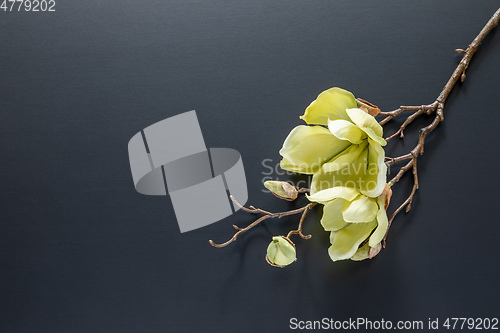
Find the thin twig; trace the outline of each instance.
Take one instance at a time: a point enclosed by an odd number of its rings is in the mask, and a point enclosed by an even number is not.
[[[287,238],[291,238],[289,237],[294,234],[298,234],[304,239],[309,239],[313,236],[311,235],[303,235],[302,232],[302,226],[306,215],[310,208],[311,208],[317,203],[311,203],[307,205],[305,210],[303,212],[301,218],[299,222],[298,229],[294,230],[292,230],[288,233]]]
[[[406,119],[403,129],[416,118],[423,113],[430,114],[436,110],[437,105],[436,101],[432,103],[427,105],[415,106],[401,106],[397,109],[393,111],[385,112],[378,113],[387,117],[383,119],[379,122],[380,126],[385,124],[392,119],[398,116],[404,112],[415,112],[407,118],[411,118],[411,120]]]
[[[423,114],[432,114],[432,112],[435,112],[438,106],[438,102],[436,101],[430,104],[418,106],[400,106],[400,108],[394,111],[390,112],[386,112],[387,117],[380,121],[382,125],[386,123],[403,112],[407,111],[414,112],[409,116],[408,116],[404,122],[400,127],[398,131],[386,139],[387,141],[399,135],[402,139],[404,136],[404,129],[418,117]]]
[[[297,193],[306,193],[310,192],[310,189],[308,188],[304,188],[296,187],[297,191]]]
[[[290,232],[289,235],[290,237],[291,233],[298,233],[302,238],[307,239],[311,237],[310,234],[306,236],[302,234],[302,227],[303,221],[307,213],[316,203],[311,203],[301,208],[293,210],[282,212],[277,213],[273,213],[260,209],[250,206],[247,208],[243,206],[231,195],[230,198],[238,207],[247,212],[254,213],[259,213],[264,215],[259,218],[245,228],[241,228],[235,225],[232,226],[238,231],[233,235],[233,237],[224,243],[218,244],[209,239],[209,243],[213,246],[219,248],[224,247],[228,245],[236,240],[238,236],[254,227],[259,224],[263,221],[270,218],[280,218],[286,216],[302,213],[298,229]]]
[[[430,115],[435,112],[435,116],[430,124],[420,130],[417,145],[412,149],[410,153],[394,158],[386,158],[386,164],[387,166],[409,160],[409,162],[401,168],[394,178],[389,181],[389,185],[391,186],[398,182],[405,173],[411,169],[414,177],[414,183],[411,193],[403,203],[394,211],[389,220],[389,227],[397,214],[406,206],[406,213],[411,209],[411,205],[416,192],[419,186],[417,170],[417,162],[418,156],[423,154],[424,150],[425,137],[434,130],[444,118],[444,104],[451,91],[460,78],[461,82],[465,81],[466,76],[465,72],[468,67],[471,60],[481,42],[492,29],[497,26],[500,20],[500,7],[490,19],[466,50],[460,49],[454,50],[463,56],[450,78],[439,95],[433,103],[427,105],[417,106],[403,106],[393,111],[379,113],[386,117],[379,122],[381,126],[404,112],[413,112],[402,124],[397,132],[385,139],[390,140],[398,135],[402,138],[404,135],[404,129],[419,116],[425,113]],[[384,247],[389,229],[388,227],[384,240]]]

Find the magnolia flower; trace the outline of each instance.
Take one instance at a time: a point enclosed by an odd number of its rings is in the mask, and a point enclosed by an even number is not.
[[[295,245],[287,237],[281,236],[275,236],[272,241],[269,245],[267,250],[266,259],[271,265],[279,267],[283,267],[288,265],[292,263],[296,260],[296,252]]]
[[[385,209],[386,197],[372,198],[362,194],[359,190],[347,187],[338,186],[320,191],[308,197],[310,201],[317,202],[324,205],[323,218],[322,216],[321,223],[325,230],[331,232],[330,239],[331,245],[328,251],[332,261],[348,259],[359,260],[366,259],[367,256],[375,256],[380,250],[380,244],[387,231],[388,225],[388,221]],[[363,248],[359,248],[363,243]]]
[[[311,189],[312,194],[327,188],[338,186],[345,186],[360,189],[361,193],[370,197],[378,197],[384,189],[387,168],[384,162],[385,154],[382,148],[386,143],[382,136],[384,131],[373,116],[358,108],[356,100],[351,93],[339,88],[332,88],[321,93],[316,100],[312,102],[301,118],[308,124],[314,126],[299,125],[292,130],[286,139],[280,152],[283,158],[280,164],[281,168],[298,173],[313,174]]]

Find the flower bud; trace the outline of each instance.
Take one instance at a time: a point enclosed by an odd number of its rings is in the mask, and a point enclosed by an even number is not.
[[[297,189],[292,185],[286,182],[282,181],[265,181],[264,186],[268,189],[276,196],[281,199],[292,201],[296,199],[298,194]]]
[[[292,263],[296,260],[296,253],[295,246],[291,240],[286,237],[282,236],[275,236],[272,241],[269,245],[267,249],[266,261],[271,265],[277,267],[284,267]]]

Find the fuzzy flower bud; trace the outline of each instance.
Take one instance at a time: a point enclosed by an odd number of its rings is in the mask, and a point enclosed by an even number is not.
[[[282,181],[265,181],[264,186],[268,189],[276,196],[281,199],[292,201],[296,199],[298,194],[297,189],[292,185],[286,182]]]

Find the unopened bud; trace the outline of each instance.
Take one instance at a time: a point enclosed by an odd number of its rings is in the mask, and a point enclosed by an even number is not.
[[[295,246],[291,240],[286,237],[282,236],[275,236],[272,241],[269,245],[267,249],[266,260],[270,265],[277,267],[284,267],[292,263],[296,260],[296,251]]]
[[[265,183],[264,181],[264,186],[268,189],[276,196],[281,199],[292,201],[296,199],[298,194],[296,187],[286,182],[282,181],[266,181]]]

